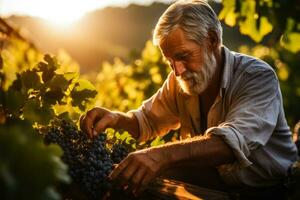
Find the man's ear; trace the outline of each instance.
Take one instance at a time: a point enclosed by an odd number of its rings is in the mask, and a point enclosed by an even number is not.
[[[215,31],[210,30],[209,32],[208,30],[208,46],[209,50],[214,51],[219,48],[220,42],[220,40],[218,36]]]

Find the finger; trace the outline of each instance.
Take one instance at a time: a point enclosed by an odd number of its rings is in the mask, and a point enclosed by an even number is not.
[[[127,165],[127,166],[122,172],[120,175],[120,177],[121,179],[126,181],[127,182],[132,182],[130,181],[134,174],[137,173],[138,169],[139,171],[139,166],[134,164],[130,165]]]
[[[86,113],[85,117],[83,119],[83,124],[82,122],[83,130],[84,131],[90,136],[91,139],[93,136],[93,126],[95,122],[97,119],[97,118],[101,117],[102,113],[96,108],[94,108],[92,109]]]
[[[116,179],[116,177],[118,177],[121,172],[126,168],[129,162],[129,159],[126,158],[119,163],[121,164],[118,164],[116,168],[109,174],[109,178],[112,180]]]
[[[113,113],[109,113],[105,114],[95,125],[94,123],[93,133],[98,133],[103,131],[107,128],[113,124],[116,119],[116,118]]]
[[[155,175],[152,173],[145,173],[140,183],[140,187],[138,192],[140,192],[140,191],[145,189],[150,182],[155,178]]]
[[[140,167],[136,172],[132,178],[131,179],[132,184],[136,187],[140,185],[141,181],[142,181],[144,176],[146,172],[146,168],[144,167]]]
[[[116,179],[119,184],[119,186],[123,189],[125,189],[129,191],[132,191],[132,186],[130,186],[130,180],[131,178],[138,168],[138,166],[136,165],[127,165],[119,175]]]
[[[131,179],[132,181],[133,186],[134,185],[133,193],[136,197],[139,194],[141,186],[142,181],[144,176],[145,176],[146,172],[146,168],[142,167],[144,168],[139,168],[139,169],[134,175]]]
[[[83,120],[85,116],[86,115],[82,114],[79,119],[79,123],[81,131],[83,128]]]
[[[91,139],[92,136],[88,130],[86,123],[87,119],[86,120],[86,115],[83,115],[80,120],[81,120],[80,123],[80,127],[82,131],[86,134],[88,134],[88,135]]]
[[[82,128],[83,126],[82,130],[91,138],[93,138],[92,129],[92,124],[93,124],[91,120],[92,119],[89,119],[86,115],[83,119]]]

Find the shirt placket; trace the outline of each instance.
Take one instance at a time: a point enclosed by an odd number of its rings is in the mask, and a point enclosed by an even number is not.
[[[216,126],[222,122],[220,122],[222,111],[222,104],[221,100],[222,100],[221,94],[221,90],[220,92],[215,100],[215,101],[211,107],[208,113],[207,120],[207,127],[209,128],[215,126]]]

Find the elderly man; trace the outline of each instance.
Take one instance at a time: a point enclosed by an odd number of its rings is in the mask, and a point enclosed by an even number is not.
[[[153,41],[160,48],[163,55],[169,63],[172,70],[164,84],[152,97],[144,102],[139,109],[124,113],[111,111],[104,108],[93,108],[81,117],[81,129],[92,137],[109,127],[125,129],[135,138],[139,141],[146,141],[158,135],[162,136],[171,130],[179,128],[181,140],[131,153],[113,171],[109,177],[119,180],[122,185],[128,185],[135,193],[159,175],[164,174],[185,181],[205,186],[216,188],[220,185],[230,188],[234,187],[241,188],[245,187],[262,189],[276,187],[281,184],[287,174],[289,166],[297,159],[297,151],[291,137],[291,133],[286,121],[284,114],[281,92],[275,72],[268,64],[258,59],[231,51],[222,45],[222,28],[216,15],[209,5],[204,1],[177,1],[168,8],[159,19],[154,31]],[[212,180],[220,183],[214,184]]]

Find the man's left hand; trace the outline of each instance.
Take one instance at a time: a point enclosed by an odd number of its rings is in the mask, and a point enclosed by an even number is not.
[[[163,150],[159,148],[150,148],[148,149],[140,150],[129,154],[111,173],[109,176],[112,180],[118,181],[122,188],[128,188],[135,195],[139,194],[139,192],[145,188],[151,181],[159,175],[159,174],[167,165],[168,158],[164,156]]]

